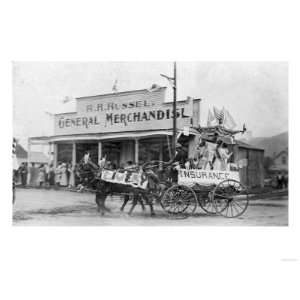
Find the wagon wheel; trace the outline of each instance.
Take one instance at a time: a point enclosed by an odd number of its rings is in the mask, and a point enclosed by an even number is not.
[[[249,199],[247,190],[240,182],[235,180],[229,179],[230,180],[225,180],[218,184],[212,192],[212,199],[213,203],[216,213],[223,216],[228,218],[232,218],[240,216],[245,212],[247,208],[249,203]]]
[[[198,201],[199,205],[206,213],[211,214],[216,214],[215,205],[214,207],[213,200],[213,192],[210,191],[207,196],[208,197],[200,197]]]
[[[167,189],[163,195],[161,199],[161,205],[164,210],[171,216],[186,217],[193,214],[197,207],[197,197],[194,191],[190,188],[186,186],[176,184]]]

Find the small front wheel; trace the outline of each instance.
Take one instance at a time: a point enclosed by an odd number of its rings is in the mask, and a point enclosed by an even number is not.
[[[171,186],[168,190],[166,190],[161,199],[161,206],[170,216],[187,217],[193,214],[197,207],[197,197],[194,191],[190,188],[186,186],[182,185],[176,185]]]

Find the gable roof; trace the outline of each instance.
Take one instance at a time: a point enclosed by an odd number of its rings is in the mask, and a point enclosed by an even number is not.
[[[240,148],[250,149],[264,151],[264,149],[262,148],[257,147],[241,141],[240,140],[236,140],[236,142]]]
[[[28,156],[27,152],[21,145],[17,143],[16,146],[16,157],[18,158],[22,158],[27,159],[27,155]]]
[[[286,149],[281,151],[273,157],[273,159],[277,159],[279,157],[283,154],[284,154],[284,153],[288,155],[288,149]]]

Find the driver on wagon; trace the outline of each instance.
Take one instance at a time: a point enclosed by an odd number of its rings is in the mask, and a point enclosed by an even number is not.
[[[172,182],[177,182],[178,180],[178,170],[179,168],[183,168],[185,167],[185,163],[187,159],[187,153],[184,149],[182,145],[180,143],[176,143],[176,152],[175,157],[171,161],[172,167],[171,172],[170,176],[171,175]]]

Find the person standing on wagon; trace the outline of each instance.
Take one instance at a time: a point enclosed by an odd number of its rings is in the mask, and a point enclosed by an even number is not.
[[[176,145],[176,155],[170,163],[173,165],[171,171],[171,178],[173,182],[177,182],[178,180],[178,170],[179,168],[183,168],[185,167],[185,163],[187,159],[187,153],[179,142]]]
[[[229,171],[229,166],[228,161],[232,155],[234,153],[229,153],[229,151],[226,143],[219,141],[216,151],[216,158],[214,164],[214,170]]]

